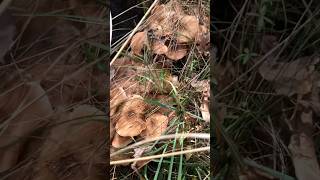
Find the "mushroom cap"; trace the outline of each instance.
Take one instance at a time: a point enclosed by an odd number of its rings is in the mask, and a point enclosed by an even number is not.
[[[153,138],[161,136],[161,134],[165,132],[168,124],[168,117],[164,115],[159,113],[154,113],[156,114],[153,114],[146,119],[146,128],[141,135],[147,139]]]
[[[117,133],[121,136],[127,137],[127,136],[131,137],[139,135],[142,131],[146,128],[145,123],[143,120],[143,116],[146,106],[146,105],[142,97],[137,95],[135,95],[130,99],[124,103],[123,107],[122,107],[119,119],[116,124],[115,128]]]
[[[132,116],[134,117],[120,117],[120,118],[117,123],[115,129],[116,127],[116,131],[120,136],[129,137],[133,137],[139,135],[146,127],[145,122],[141,119],[143,118],[136,116]]]
[[[121,148],[126,146],[132,142],[132,138],[130,137],[125,137],[118,135],[120,134],[115,133],[115,135],[112,141],[112,146],[116,148]]]

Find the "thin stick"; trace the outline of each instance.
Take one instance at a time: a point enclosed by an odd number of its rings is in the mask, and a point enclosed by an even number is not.
[[[145,160],[156,159],[164,157],[168,157],[173,156],[184,154],[192,153],[206,151],[210,151],[210,146],[205,147],[199,148],[194,149],[181,151],[175,152],[164,154],[149,156],[138,158],[122,160],[115,161],[111,161],[110,164],[110,165],[114,165],[121,164],[129,163],[137,161],[141,161]]]
[[[117,53],[113,58],[110,63],[110,67],[118,57],[125,47],[129,42],[138,29],[141,25],[145,19],[151,11],[155,6],[159,0],[155,0],[148,10],[142,18],[137,25],[133,30],[127,39],[121,47]]]
[[[167,139],[180,138],[193,138],[206,139],[210,139],[210,134],[206,133],[181,133],[179,134],[175,134],[165,135],[158,137],[145,140],[141,141],[140,141],[125,148],[119,150],[111,154],[110,157],[112,157],[125,151],[144,144],[155,141]]]

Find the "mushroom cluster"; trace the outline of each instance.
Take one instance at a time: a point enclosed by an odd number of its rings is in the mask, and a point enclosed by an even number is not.
[[[157,6],[153,9],[149,18],[147,19],[145,27],[143,27],[141,31],[135,34],[132,39],[130,45],[132,52],[136,55],[141,55],[144,48],[145,47],[149,48],[153,54],[164,55],[168,58],[172,60],[179,60],[186,56],[188,52],[189,46],[192,42],[202,48],[206,46],[203,44],[208,44],[210,41],[208,28],[200,23],[199,18],[195,15],[190,15],[185,13],[180,3],[176,0],[171,0],[166,4],[162,4]]]
[[[123,94],[113,98],[111,104],[113,106],[111,109],[111,129],[113,129],[111,136],[112,140],[112,146],[115,148],[121,148],[126,146],[132,142],[134,137],[138,136],[147,139],[157,137],[164,133],[167,127],[168,123],[168,117],[164,115],[159,112],[154,113],[148,117],[145,117],[145,112],[148,106],[142,97],[138,95],[134,95],[126,99],[123,99],[127,95]],[[119,103],[113,103],[117,101]]]

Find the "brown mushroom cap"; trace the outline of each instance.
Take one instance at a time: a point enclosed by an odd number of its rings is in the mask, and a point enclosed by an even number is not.
[[[164,43],[157,41],[155,41],[152,47],[153,54],[154,53],[159,55],[164,54],[168,52],[168,48]]]
[[[130,137],[123,137],[116,133],[115,134],[115,135],[112,142],[112,146],[116,148],[121,148],[126,146],[132,142],[132,138]]]
[[[193,41],[196,37],[200,29],[200,27],[198,19],[194,16],[191,16],[187,15],[189,16],[184,16],[181,18],[180,25],[181,23],[181,28],[178,32],[177,41],[179,43],[187,43]]]
[[[173,50],[171,49],[167,51],[165,55],[170,59],[175,60],[179,60],[186,56],[187,54],[187,49],[181,49]]]
[[[135,34],[132,38],[130,46],[132,50],[135,55],[141,55],[141,52],[145,43],[147,39],[147,33],[143,31],[144,32],[139,32]]]
[[[146,128],[144,132],[143,130],[142,136],[146,138],[147,139],[153,138],[161,136],[161,134],[165,132],[168,124],[168,117],[159,113],[154,113],[156,114],[153,114],[146,119]]]
[[[141,117],[123,117],[118,120],[118,121],[115,128],[116,128],[116,132],[121,136],[128,137],[133,137],[139,135],[146,127],[145,123],[142,119]]]
[[[123,106],[121,111],[121,115],[128,115],[128,113],[130,113],[143,114],[145,110],[146,106],[146,104],[141,96],[137,95],[133,95],[127,102],[125,102]]]
[[[145,110],[146,105],[141,96],[135,95],[123,105],[120,115],[119,119],[116,124],[115,128],[117,133],[121,136],[127,137],[127,136],[131,137],[139,135],[142,131],[146,128],[145,123],[143,120],[143,114]]]

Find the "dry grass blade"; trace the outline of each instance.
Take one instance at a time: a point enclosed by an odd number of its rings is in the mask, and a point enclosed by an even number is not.
[[[111,157],[115,156],[126,151],[134,148],[151,142],[163,140],[183,138],[192,138],[205,139],[210,140],[210,134],[202,133],[183,133],[181,134],[177,134],[163,135],[159,137],[149,139],[140,141],[129,146],[125,148],[119,150],[115,152],[110,154],[110,158]]]
[[[131,39],[137,31],[138,29],[145,19],[156,5],[157,4],[159,0],[155,0],[148,10],[140,21],[137,25],[132,31],[131,33],[121,47],[118,51],[116,55],[113,58],[110,63],[110,67],[114,62],[119,56],[126,46],[130,41]]]
[[[169,157],[179,155],[193,153],[206,151],[210,151],[210,146],[206,146],[208,147],[197,148],[189,150],[187,150],[176,152],[169,153],[158,155],[149,156],[145,157],[131,159],[115,161],[111,161],[110,164],[110,165],[114,165],[127,163],[139,161],[143,161],[148,160],[161,158],[165,157]]]

